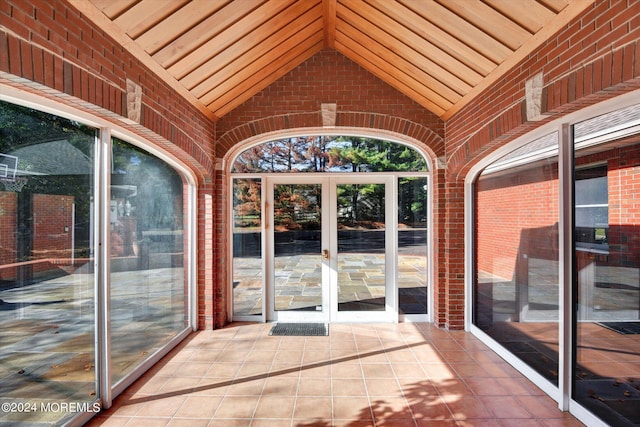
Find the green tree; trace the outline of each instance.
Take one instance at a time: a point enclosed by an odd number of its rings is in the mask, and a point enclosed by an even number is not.
[[[418,152],[405,145],[377,139],[360,137],[305,136],[278,140],[252,147],[241,154],[234,163],[234,172],[372,172],[418,172],[427,171],[426,161]],[[345,187],[340,190],[339,200],[343,205],[343,220],[351,225],[362,224],[367,221],[373,222],[381,220],[384,210],[384,186],[372,184]],[[425,209],[426,195],[425,191],[413,189],[413,193],[418,199],[408,200],[399,207],[402,213],[401,218],[408,222],[415,222]],[[283,217],[287,217],[289,221],[296,222],[295,215],[285,215],[284,201],[293,194],[283,195]]]
[[[261,183],[259,179],[235,179],[233,182],[233,189],[234,223],[234,227],[254,227],[260,225],[261,209]]]

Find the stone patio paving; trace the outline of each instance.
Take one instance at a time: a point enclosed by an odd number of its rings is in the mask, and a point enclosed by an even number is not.
[[[276,310],[305,309],[315,310],[321,304],[321,259],[319,255],[278,256],[275,261]],[[385,290],[384,283],[385,268],[383,255],[349,254],[340,257],[338,281],[339,291],[339,303],[346,304],[365,302],[384,305]],[[248,258],[234,257],[234,314],[239,315],[259,315],[262,311],[262,261],[258,258]],[[427,275],[425,258],[420,256],[400,255],[398,269],[398,289],[400,301],[400,309],[412,313],[426,313]]]

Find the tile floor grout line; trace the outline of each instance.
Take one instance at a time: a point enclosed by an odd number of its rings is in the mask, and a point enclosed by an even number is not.
[[[184,419],[178,416],[180,410],[185,407],[189,398],[203,391],[217,387],[221,387],[226,383],[230,384],[236,381],[240,383],[253,381],[261,378],[265,380],[257,394],[256,406],[253,410],[251,418],[235,419],[239,423],[249,423],[245,425],[257,426],[261,421],[265,422],[265,418],[255,419],[261,398],[265,396],[266,384],[266,379],[284,375],[285,377],[295,369],[297,373],[295,388],[292,392],[294,397],[294,404],[289,419],[283,418],[272,422],[276,424],[281,421],[292,427],[296,424],[295,413],[297,401],[300,397],[303,370],[323,366],[329,366],[329,388],[331,407],[330,417],[322,418],[336,425],[334,397],[336,391],[333,384],[335,367],[345,363],[349,365],[357,365],[360,376],[364,382],[364,391],[367,397],[368,411],[373,426],[388,423],[396,417],[403,414],[407,415],[406,422],[411,425],[420,426],[436,415],[430,411],[424,412],[413,412],[421,406],[412,407],[407,391],[411,392],[412,387],[423,387],[421,390],[427,391],[422,385],[422,380],[412,380],[410,370],[404,370],[401,378],[393,366],[397,365],[402,366],[405,362],[412,365],[417,365],[421,372],[420,377],[427,381],[423,384],[434,388],[434,395],[438,399],[433,401],[435,405],[445,405],[437,409],[448,414],[443,420],[448,420],[453,425],[461,425],[466,422],[462,419],[466,416],[479,417],[486,421],[490,419],[497,424],[506,425],[508,419],[511,415],[509,411],[496,413],[500,408],[494,404],[491,411],[482,398],[471,386],[471,379],[474,373],[467,368],[462,367],[462,371],[454,368],[455,362],[449,363],[444,360],[440,360],[450,371],[457,384],[465,388],[447,389],[445,384],[437,379],[441,375],[437,370],[433,373],[424,369],[425,365],[434,362],[428,353],[426,358],[418,359],[419,349],[425,349],[427,344],[432,350],[439,350],[434,345],[428,328],[418,328],[420,337],[404,333],[405,328],[398,326],[390,327],[386,325],[382,327],[374,326],[363,334],[363,330],[359,324],[357,328],[350,324],[349,328],[350,334],[344,336],[339,340],[328,340],[329,359],[312,357],[310,364],[305,361],[305,353],[321,347],[311,338],[304,338],[301,348],[302,353],[298,362],[295,367],[284,364],[282,369],[274,372],[272,377],[272,370],[277,366],[277,357],[288,357],[284,353],[279,356],[275,351],[268,365],[268,371],[260,375],[241,375],[241,367],[250,365],[249,359],[250,351],[245,354],[245,358],[233,374],[232,381],[204,381],[214,365],[221,362],[215,362],[221,354],[216,355],[209,369],[204,373],[199,374],[199,380],[197,386],[182,390],[185,398],[171,416],[166,417],[165,425],[173,420]],[[367,378],[376,379],[379,375],[374,371],[363,369],[368,361],[370,364],[384,366],[389,372],[398,389],[393,394],[389,393],[389,398],[397,396],[402,398],[402,402],[398,399],[399,411],[381,412],[380,424],[376,419],[372,402],[372,387],[376,386],[375,382],[367,384]],[[532,414],[530,409],[523,405],[524,413],[530,415],[525,419],[534,421],[542,424],[545,420],[554,420],[557,424],[558,420],[571,418],[562,414],[553,412],[536,414]],[[453,407],[447,401],[453,399],[455,395],[460,394],[459,390],[465,390],[464,394],[473,398],[477,403],[478,410],[484,409],[483,413],[474,413],[474,408],[465,409],[458,400]],[[180,394],[180,389],[170,393],[146,392],[136,400],[134,396],[131,404],[138,404],[171,397]],[[125,418],[127,425],[135,425],[146,418],[154,418],[154,414],[146,411],[144,416],[138,411],[129,416],[125,409],[120,415],[116,412],[112,413],[112,417]],[[452,347],[454,342],[461,347],[461,351],[469,357],[470,362],[482,366],[483,362],[478,361],[458,339],[450,334],[445,334],[449,342],[443,341],[441,347],[447,348]],[[250,348],[257,351],[261,351],[261,342],[264,338],[265,328],[261,328],[258,334],[234,335],[236,339],[246,340],[250,335],[252,340]],[[228,387],[219,397],[218,406],[208,420],[208,426],[217,425],[222,420],[215,415],[219,413],[220,405],[224,397],[228,396],[229,390]],[[526,386],[519,395],[508,394],[518,401],[526,401],[525,397],[542,397],[546,395],[537,393]],[[508,366],[501,366],[507,362],[491,362],[486,358],[481,358],[487,363],[496,363],[506,375],[505,379],[520,379],[507,370]],[[206,351],[204,338],[201,342],[185,347],[189,352]],[[289,350],[297,352],[301,350],[295,344],[293,349],[288,348],[287,343],[280,340],[276,348],[284,351]],[[373,346],[369,346],[372,330],[376,331],[378,344],[382,344],[382,350]],[[345,351],[338,352],[336,359],[334,361],[333,350],[340,350],[342,342],[350,342],[354,347],[350,347]],[[391,357],[394,352],[398,352],[408,350],[413,358],[405,360],[405,356]],[[165,384],[172,377],[180,378],[180,372],[173,372],[173,375],[160,375],[165,380],[157,382]],[[202,334],[207,340],[216,338],[215,334]],[[231,350],[232,339],[223,345]],[[308,422],[318,418],[299,419],[300,422]],[[442,358],[440,351],[434,351],[436,357]],[[373,373],[373,377],[365,377],[365,372]],[[486,395],[491,398],[487,402],[495,401],[495,396]],[[438,334],[437,340],[445,339],[442,334]],[[383,354],[385,359],[374,360]],[[380,401],[384,402],[388,398],[380,397]],[[385,393],[385,388],[375,392]],[[130,398],[140,391],[139,390],[127,397]],[[419,399],[421,395],[415,394],[414,398]],[[405,382],[410,388],[402,387]],[[161,386],[155,385],[151,389],[156,389]],[[423,416],[427,418],[417,418],[416,415]],[[171,392],[175,385],[168,388]],[[322,389],[318,389],[312,392],[317,393]],[[182,358],[180,363],[187,363]],[[486,378],[483,374],[479,379]],[[402,377],[408,381],[401,381]],[[470,422],[477,418],[470,418]],[[460,353],[453,356],[462,356]],[[368,356],[373,358],[367,361]],[[515,388],[518,383],[512,384]],[[455,410],[458,415],[453,415]],[[304,413],[299,415],[304,418]],[[569,421],[564,423],[569,426]],[[207,392],[204,396],[210,396]],[[409,416],[413,422],[409,422]],[[337,410],[342,414],[341,409]],[[510,385],[512,381],[507,381]],[[104,417],[103,421],[109,417]],[[157,373],[150,376],[154,377]],[[532,401],[532,405],[536,403]]]

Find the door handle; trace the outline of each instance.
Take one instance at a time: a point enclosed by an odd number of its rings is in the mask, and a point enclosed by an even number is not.
[[[322,251],[322,258],[325,259],[329,259],[329,251],[325,249],[325,250]]]

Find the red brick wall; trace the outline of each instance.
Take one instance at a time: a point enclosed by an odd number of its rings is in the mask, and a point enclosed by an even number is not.
[[[0,265],[8,264],[16,262],[17,258],[17,193],[13,192],[6,192],[2,191],[0,194]]]
[[[32,259],[58,258],[71,258],[73,220],[73,206],[74,200],[73,196],[42,194],[33,194],[32,199]]]
[[[217,124],[216,131],[218,136],[217,155],[221,158],[236,144],[253,136],[278,130],[311,127],[322,127],[321,103],[337,103],[336,126],[384,130],[407,136],[423,143],[437,156],[444,155],[444,121],[336,51],[326,50],[315,55],[225,116]]]
[[[38,273],[57,269],[61,265],[67,263],[71,256],[73,231],[73,204],[74,200],[73,196],[39,194],[32,194],[31,215],[31,231],[30,235],[31,251],[25,258],[19,260],[17,252],[18,211],[17,207],[18,193],[12,192],[0,192],[0,280],[15,280],[23,272]],[[30,262],[22,267],[15,265],[3,268],[4,265],[38,260],[47,260],[42,262]]]
[[[477,265],[478,270],[491,273],[507,280],[515,279],[516,265],[519,254],[525,254],[530,257],[558,260],[558,236],[557,232],[559,192],[556,162],[535,166],[526,170],[520,170],[512,173],[483,177],[478,181],[476,201],[476,223]]]

